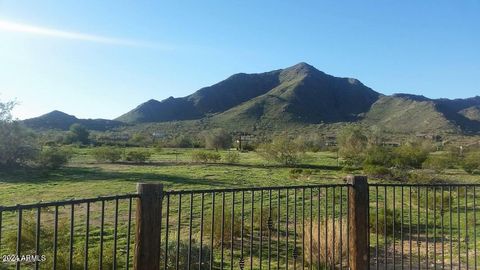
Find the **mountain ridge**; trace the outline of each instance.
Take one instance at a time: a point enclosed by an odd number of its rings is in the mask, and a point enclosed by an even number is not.
[[[438,131],[472,133],[480,132],[480,96],[461,99],[433,99],[420,95],[401,93],[390,95],[384,95],[370,88],[357,79],[332,76],[304,62],[289,67],[260,73],[237,73],[215,84],[200,89],[184,97],[170,97],[160,101],[151,99],[113,120],[99,119],[78,119],[74,116],[55,111],[42,116],[24,121],[26,125],[35,128],[49,128],[66,129],[68,124],[78,122],[97,130],[105,130],[127,125],[169,122],[198,121],[218,127],[230,127],[234,129],[296,125],[328,124],[354,122],[359,122],[368,125],[377,126],[397,132],[433,132]]]

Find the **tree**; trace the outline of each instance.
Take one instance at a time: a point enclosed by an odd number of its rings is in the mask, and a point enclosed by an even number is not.
[[[287,166],[291,166],[296,164],[300,162],[305,152],[303,147],[294,141],[290,139],[286,136],[281,136],[273,139],[272,143],[263,144],[260,148],[260,155],[268,161],[274,161],[282,164]]]
[[[72,125],[71,125],[69,129],[69,132],[67,136],[67,142],[70,143],[75,143],[77,142],[83,144],[88,144],[89,142],[89,137],[90,133],[87,128],[80,124],[76,123]]]
[[[232,138],[230,134],[224,130],[222,129],[215,129],[205,134],[205,142],[206,148],[210,149],[214,149],[218,151],[220,149],[227,149],[231,147],[232,142]]]
[[[339,134],[337,139],[339,148],[339,155],[346,160],[347,165],[353,165],[357,166],[361,164],[363,160],[364,152],[368,145],[368,138],[363,132],[361,128],[356,126],[348,126],[342,130]]]
[[[34,135],[19,122],[12,119],[11,112],[15,105],[15,102],[0,102],[0,167],[11,167],[25,164],[30,161],[34,161],[37,155],[38,151],[37,143]]]

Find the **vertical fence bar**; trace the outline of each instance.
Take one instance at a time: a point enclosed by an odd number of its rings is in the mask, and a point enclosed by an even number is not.
[[[211,227],[210,250],[210,270],[214,269],[213,268],[214,256],[214,233],[215,215],[215,192],[212,192],[212,196],[211,205],[212,209],[211,222]]]
[[[160,221],[161,217],[159,214],[162,207],[163,189],[163,185],[156,183],[139,183],[137,186],[137,190],[139,197],[136,204],[136,237],[135,246],[134,269],[138,270],[145,269],[159,269],[160,265],[160,262],[158,254],[160,254]]]
[[[168,270],[168,255],[169,235],[169,226],[170,206],[170,195],[167,195],[166,200],[166,209],[165,214],[166,218],[165,225],[165,249],[164,254],[165,252],[164,259],[164,270]],[[202,248],[202,241],[200,241],[200,259],[202,256],[201,257]],[[202,206],[202,212],[203,210],[203,204]],[[203,217],[203,211],[202,213],[202,219]],[[201,233],[201,235],[203,231],[202,229]],[[137,227],[139,226],[137,223]],[[202,234],[201,236],[201,240],[202,238]]]
[[[85,227],[86,225],[85,239],[84,254],[85,252],[84,263],[84,269],[88,270],[89,248],[89,238],[90,230],[89,232],[90,226],[90,204],[88,201],[86,208],[86,220]]]
[[[253,241],[254,219],[254,192],[252,189],[251,194],[251,208],[250,227],[251,225],[250,234],[250,269],[252,270],[253,268]]]
[[[113,269],[117,269],[117,256],[118,230],[118,221],[119,205],[119,201],[117,197],[115,200],[114,220],[114,228],[113,243]],[[160,240],[160,233],[158,233],[158,240]],[[160,216],[159,213],[158,211],[158,215]]]
[[[69,245],[70,243],[69,252],[69,270],[73,270],[73,264],[74,240],[74,224],[75,210],[73,202],[71,205],[70,220],[70,240]]]
[[[36,233],[35,254],[38,256],[40,256],[40,247],[41,221],[41,208],[39,207],[37,208],[36,227]],[[38,270],[39,268],[39,261],[37,258],[35,261],[35,269]]]
[[[262,189],[261,191],[260,198],[260,222],[259,241],[259,269],[261,270],[262,268],[262,259],[263,237],[263,203],[264,197],[263,199],[264,194]]]
[[[103,254],[104,236],[104,230],[105,206],[105,201],[103,200],[101,200],[101,212],[100,231],[100,240],[99,263],[99,269],[102,270],[103,268]]]
[[[321,188],[318,188],[317,210],[317,224],[318,222],[317,231],[317,239],[318,239],[317,243],[318,255],[317,253],[318,259],[318,261],[317,270],[320,270],[321,264],[320,266],[321,250],[320,245],[321,247],[320,241],[322,240],[321,237],[321,230],[320,226],[321,222]]]
[[[221,212],[222,210],[221,216],[222,214],[221,220],[222,218],[221,225],[221,238],[220,242],[221,246],[221,254],[220,269],[222,269],[223,270],[224,266],[224,242],[225,224],[225,192],[222,192],[222,201]]]
[[[410,268],[408,269],[412,269],[413,267],[413,258],[412,249],[412,227],[413,223],[412,206],[412,186],[409,186],[409,266]]]
[[[201,193],[201,204],[200,223],[200,231],[199,250],[199,254],[198,269],[202,269],[203,257],[203,253],[202,255],[203,249],[203,240],[204,220],[204,200],[205,194],[203,193]],[[167,210],[168,208],[168,200],[167,202]],[[168,221],[168,215],[167,217],[167,223]]]
[[[187,265],[187,269],[191,269],[191,262],[192,244],[192,237],[193,213],[193,205],[194,197],[193,193],[194,192],[190,193],[190,208],[189,227],[189,239],[188,246]]]
[[[126,263],[125,268],[128,270],[130,267],[130,251],[131,233],[131,229],[132,209],[132,198],[129,198],[128,213],[127,235],[126,252]],[[162,215],[162,211],[160,211],[160,230],[161,228],[161,223]],[[161,243],[161,238],[159,242]]]
[[[235,192],[232,192],[232,203],[231,216],[231,220],[230,245],[231,259],[230,257],[231,270],[235,269],[234,268],[234,239],[235,213]]]
[[[16,253],[17,257],[19,257],[21,256],[22,240],[22,232],[23,210],[20,208],[18,211],[18,225],[17,238]],[[19,270],[21,267],[19,259],[16,263],[16,269]]]
[[[384,213],[383,217],[384,233],[384,269],[387,270],[388,262],[388,252],[387,254],[388,249],[387,244],[388,246],[387,231],[387,220],[386,216],[387,214],[387,186],[384,186]]]
[[[178,213],[177,222],[177,232],[176,251],[176,268],[174,269],[178,270],[180,266],[180,250],[181,222],[182,201],[182,194],[179,194],[178,197],[178,202],[177,215]],[[212,234],[212,240],[213,238],[213,232]],[[212,228],[213,226],[213,221],[212,223]]]
[[[349,193],[350,201],[349,208],[351,208],[349,219],[351,220],[350,225],[350,240],[349,244],[350,254],[350,270],[365,270],[369,269],[370,262],[369,257],[369,244],[368,215],[369,201],[367,177],[363,176],[348,176],[347,181],[349,185]]]
[[[53,269],[56,270],[57,268],[57,261],[58,245],[57,247],[58,241],[58,205],[55,206],[54,215],[54,230],[53,249],[54,247],[53,256]]]
[[[466,269],[469,269],[469,245],[468,247],[470,240],[469,242],[468,224],[469,220],[468,219],[468,189],[466,185],[465,188],[465,230],[465,243],[466,265]]]
[[[453,220],[452,207],[452,188],[453,187],[449,186],[449,233],[450,243],[449,247],[450,251],[450,269],[453,269],[453,231],[452,224],[453,226],[452,218]]]
[[[476,213],[477,209],[476,204],[476,188],[474,185],[473,190],[473,206],[474,224],[474,261],[475,269],[479,269],[477,267],[477,218]]]
[[[375,220],[375,232],[376,242],[375,253],[376,269],[378,270],[379,268],[379,256],[378,258],[379,252],[379,221],[378,217],[379,213],[379,191],[378,186],[376,186],[375,189],[375,197],[376,201],[375,202],[376,208],[375,213],[376,211]],[[348,209],[350,208],[349,206]]]
[[[276,249],[277,257],[277,270],[281,269],[280,268],[280,226],[281,220],[280,216],[281,200],[281,192],[282,191],[278,190],[277,205],[277,233],[276,231],[277,245]]]
[[[425,206],[426,218],[425,225],[425,229],[426,241],[425,239],[426,247],[426,269],[428,270],[429,266],[429,243],[428,224],[429,218],[428,214],[429,204],[429,189],[427,186],[425,189],[425,197],[426,195]]]

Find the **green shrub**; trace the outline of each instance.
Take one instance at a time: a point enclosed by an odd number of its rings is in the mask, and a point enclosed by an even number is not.
[[[152,154],[150,151],[146,150],[130,150],[126,155],[126,160],[129,161],[137,163],[144,163],[149,160]]]
[[[50,147],[43,149],[40,153],[38,159],[38,163],[40,167],[48,169],[57,169],[67,164],[70,159],[71,159],[72,155],[71,151],[66,150],[59,147]]]
[[[302,145],[300,145],[286,136],[281,136],[273,139],[271,143],[264,144],[259,148],[259,153],[262,157],[268,161],[272,161],[280,163],[287,166],[292,166],[299,163],[303,159],[305,152]]]
[[[454,167],[456,163],[456,160],[452,154],[448,153],[445,153],[441,154],[429,155],[427,159],[423,162],[422,166],[423,168],[435,170],[435,171],[440,172],[444,171],[446,169],[450,169]]]
[[[240,154],[236,151],[229,151],[225,154],[224,158],[227,163],[236,164],[234,163],[239,163],[240,159]]]
[[[467,153],[462,163],[462,166],[465,171],[470,174],[477,173],[480,171],[480,152],[470,152],[468,153]]]
[[[199,150],[195,151],[194,151],[191,153],[192,161],[195,162],[207,163],[208,161],[208,155],[206,151],[202,151]]]
[[[92,152],[92,154],[97,162],[104,162],[108,161],[113,163],[118,161],[122,158],[123,150],[119,148],[113,147],[96,147]]]
[[[400,214],[398,210],[393,215],[393,210],[389,209],[385,210],[384,208],[378,208],[378,216],[376,216],[376,212],[371,212],[369,220],[370,230],[373,233],[377,233],[381,235],[389,235],[393,234],[393,226],[394,224],[396,229],[400,227],[399,220],[400,222]],[[377,222],[378,218],[378,227],[376,226]]]
[[[209,152],[207,153],[208,161],[211,162],[217,162],[221,160],[221,156],[220,153],[216,152]]]
[[[181,240],[178,244],[178,252],[177,249],[177,243],[174,241],[169,242],[168,249],[167,263],[167,267],[164,267],[163,263],[165,263],[162,258],[161,263],[160,269],[176,269],[177,253],[179,254],[178,259],[178,269],[192,269],[203,270],[210,269],[210,262],[209,258],[212,251],[210,247],[203,242],[202,249],[202,257],[200,261],[200,243],[197,242],[196,239],[192,239],[192,244],[190,245],[188,240]],[[165,258],[165,249],[162,244],[160,257]],[[199,269],[198,262],[202,261],[201,267]],[[188,259],[190,256],[190,267],[188,267]],[[103,268],[106,269],[112,269],[111,267],[109,268]]]
[[[221,160],[221,156],[218,152],[206,151],[196,150],[198,151],[193,151],[191,155],[194,162],[208,163],[209,162],[219,162],[217,161]]]
[[[233,231],[232,228],[232,219],[231,206],[226,206],[224,212],[223,231],[224,245],[230,245],[232,233],[235,240],[241,236],[241,219],[240,210],[237,208],[235,208],[235,214],[233,217]],[[213,242],[215,247],[219,247],[221,245],[222,231],[222,210],[221,206],[216,206],[215,209],[213,235],[214,233],[214,240]],[[204,228],[206,237],[210,237],[211,233],[211,215],[204,219]],[[246,221],[244,227],[247,223]]]
[[[380,146],[372,146],[366,151],[365,156],[363,163],[364,166],[387,167],[391,167],[392,165],[393,160],[395,157],[393,152],[391,148],[384,147]]]
[[[427,159],[429,152],[425,149],[418,145],[411,144],[407,144],[399,147],[394,150],[395,158],[393,159],[393,163],[396,167],[404,169],[413,168],[421,168],[423,162]]]
[[[383,166],[377,165],[365,165],[363,168],[363,170],[367,175],[377,177],[381,177],[390,176],[391,174],[391,170],[388,168]]]

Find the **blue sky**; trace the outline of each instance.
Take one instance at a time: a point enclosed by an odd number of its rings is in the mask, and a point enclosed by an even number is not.
[[[114,118],[152,97],[159,100],[172,96],[184,96],[239,72],[261,72],[290,66],[304,61],[327,73],[337,76],[356,78],[377,91],[387,94],[402,92],[421,94],[434,98],[441,97],[456,98],[474,96],[480,94],[480,1],[395,1],[391,0],[333,1],[70,1],[48,1],[0,0],[0,100],[16,99],[19,103],[14,113],[20,119],[36,116],[56,109],[84,118]]]

